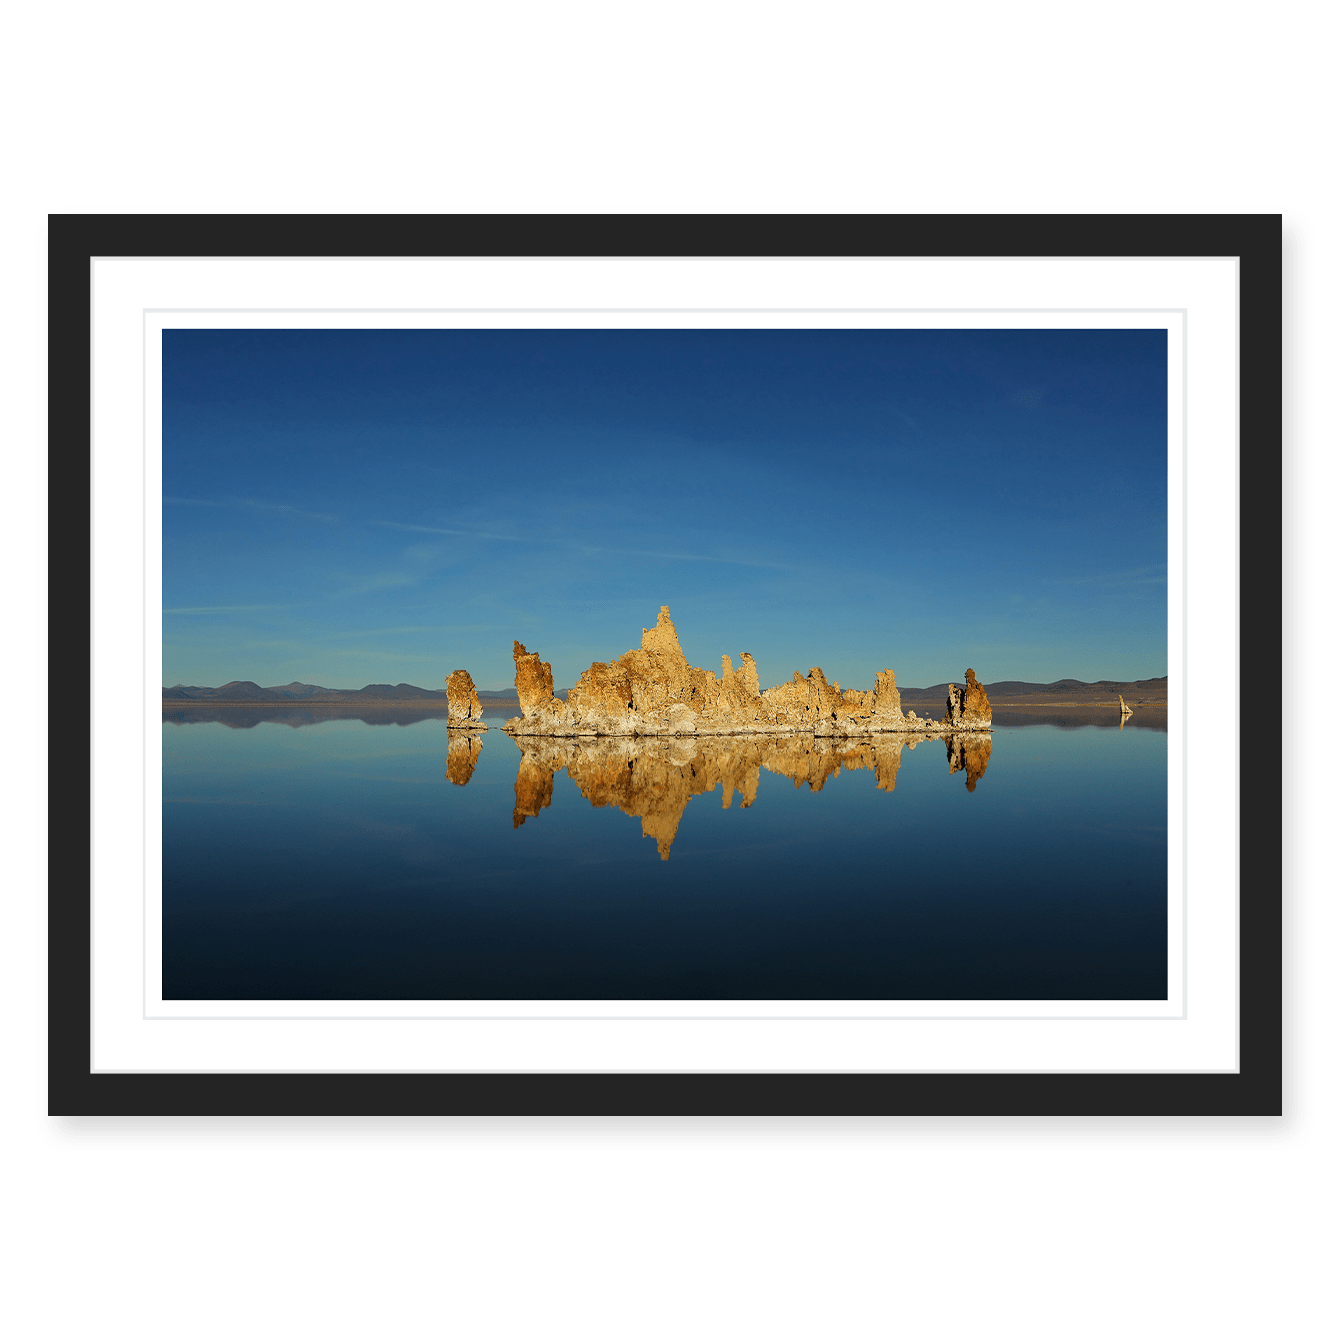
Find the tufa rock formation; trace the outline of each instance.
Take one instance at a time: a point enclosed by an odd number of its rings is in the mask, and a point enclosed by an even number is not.
[[[482,707],[470,675],[466,670],[455,670],[446,679],[446,689],[448,704],[448,728],[487,729],[486,724],[480,720]]]
[[[554,696],[551,667],[517,641],[514,645],[516,684],[522,712],[503,727],[514,735],[581,736],[670,736],[796,733],[849,737],[884,732],[943,734],[963,730],[987,730],[992,726],[991,710],[983,687],[968,669],[964,689],[951,686],[945,723],[903,714],[893,671],[879,671],[872,691],[843,690],[815,666],[805,677],[796,671],[792,680],[762,692],[755,660],[747,653],[740,653],[741,669],[735,670],[730,656],[722,656],[721,673],[689,666],[666,606],[662,607],[655,627],[642,632],[642,646],[609,663],[596,662],[584,672],[565,702]]]
[[[973,669],[966,669],[966,685],[963,689],[949,683],[946,710],[949,726],[958,729],[991,729],[992,717],[991,707],[983,686],[977,682]]]

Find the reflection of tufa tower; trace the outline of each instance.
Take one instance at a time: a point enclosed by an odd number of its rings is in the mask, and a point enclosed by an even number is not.
[[[731,809],[736,792],[745,810],[755,802],[762,771],[787,778],[796,786],[818,794],[843,771],[870,771],[879,791],[894,792],[904,750],[945,737],[949,771],[966,773],[966,789],[974,792],[991,759],[993,742],[989,734],[970,731],[947,734],[889,733],[858,737],[770,734],[669,738],[644,738],[513,735],[522,757],[514,785],[514,829],[551,806],[557,772],[565,770],[583,797],[598,809],[613,807],[640,822],[643,836],[653,839],[660,859],[667,862],[685,810],[692,798],[721,789],[723,810]],[[480,744],[480,739],[450,735],[449,778],[453,772],[453,745]]]

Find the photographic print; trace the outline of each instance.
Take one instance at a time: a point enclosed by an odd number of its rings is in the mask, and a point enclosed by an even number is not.
[[[53,566],[93,571],[90,842],[53,822],[50,926],[51,1108],[63,1112],[929,1114],[1279,1111],[1279,867],[1240,820],[1273,816],[1279,782],[1237,761],[1237,645],[1278,641],[1278,472],[1237,442],[1279,421],[1278,218],[678,218],[663,249],[656,219],[52,218],[50,410],[53,458],[78,457],[91,426],[91,532],[71,531],[68,502],[51,509]],[[69,616],[53,619],[52,696],[74,697],[79,646]],[[53,745],[85,741],[65,705],[52,711]],[[52,765],[52,801],[69,796],[67,768]],[[1244,611],[1236,620],[1240,491]]]
[[[1167,331],[1161,328],[165,329],[163,336],[163,998],[168,999],[1164,999],[1167,995]]]

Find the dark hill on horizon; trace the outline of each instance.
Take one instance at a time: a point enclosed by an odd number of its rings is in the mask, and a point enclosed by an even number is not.
[[[218,688],[184,685],[163,688],[163,701],[214,702],[317,702],[350,701],[361,702],[374,700],[391,701],[425,700],[447,702],[446,690],[429,690],[403,683],[395,685],[371,684],[359,690],[328,689],[321,686],[297,682],[264,688],[251,681],[233,681]]]
[[[294,681],[288,684],[262,687],[251,681],[233,681],[216,688],[194,685],[175,685],[162,688],[162,702],[191,703],[313,703],[320,704],[382,702],[420,702],[447,703],[446,689],[431,690],[404,683],[395,685],[371,684],[357,690],[328,688]],[[477,690],[481,701],[517,703],[516,687],[498,691]],[[556,691],[557,697],[566,698],[568,689]]]
[[[1079,703],[1090,705],[1122,695],[1129,701],[1166,703],[1168,694],[1167,676],[1130,681],[1101,680],[1089,683],[1074,679],[1063,679],[1046,684],[1007,680],[983,684],[990,701],[1001,703],[1019,700],[1031,704],[1041,699],[1049,704],[1073,705]],[[902,702],[944,702],[947,695],[948,683],[943,683],[921,688],[898,688]]]

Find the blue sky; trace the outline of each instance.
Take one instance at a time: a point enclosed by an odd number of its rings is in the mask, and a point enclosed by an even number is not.
[[[556,688],[570,686],[585,666],[635,647],[667,603],[690,662],[720,671],[720,654],[753,653],[764,688],[818,664],[843,686],[865,687],[886,666],[908,687],[958,679],[971,666],[981,680],[1134,679],[1166,674],[1166,333],[1157,330],[863,331],[168,331],[164,335],[164,683],[219,685],[234,679],[347,687],[400,682],[440,688],[451,669],[468,668],[480,688],[511,687],[514,637],[553,663]]]

